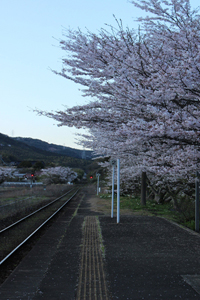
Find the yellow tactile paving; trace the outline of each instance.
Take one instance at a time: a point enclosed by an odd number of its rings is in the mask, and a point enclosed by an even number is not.
[[[87,216],[84,223],[83,242],[81,257],[81,265],[80,269],[79,282],[77,292],[77,296],[76,300],[109,300],[107,288],[106,283],[103,263],[102,254],[100,248],[100,240],[98,230],[98,226],[96,217],[92,216]]]

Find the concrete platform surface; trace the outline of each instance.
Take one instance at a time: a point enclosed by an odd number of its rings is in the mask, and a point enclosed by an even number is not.
[[[153,300],[171,300],[180,299],[189,300],[200,299],[200,236],[177,226],[162,218],[145,216],[121,215],[120,224],[116,224],[116,216],[112,219],[108,215],[97,213],[91,207],[91,202],[96,199],[95,193],[87,189],[81,198],[79,208],[75,214],[63,213],[44,235],[0,288],[0,300],[13,300],[18,299],[25,300],[65,300],[99,299],[106,300],[114,299]],[[74,205],[74,211],[78,204],[77,201]]]

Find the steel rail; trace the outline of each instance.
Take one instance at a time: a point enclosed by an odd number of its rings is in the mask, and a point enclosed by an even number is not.
[[[53,217],[74,197],[77,193],[80,190],[78,189],[62,206],[58,209],[46,220],[37,228],[24,240],[8,254],[4,259],[0,261],[0,265],[2,265],[13,253],[17,250],[28,240],[40,229]]]
[[[59,200],[68,194],[75,189],[71,189],[71,190],[57,198],[44,206],[35,211],[28,215],[15,222],[1,230],[0,229],[0,233],[2,233],[7,230],[19,223],[23,221],[31,216],[45,208],[50,205]]]

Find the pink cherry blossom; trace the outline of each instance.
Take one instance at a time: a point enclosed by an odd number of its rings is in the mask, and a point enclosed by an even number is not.
[[[102,29],[96,34],[90,32],[84,33],[79,30],[68,30],[60,44],[65,54],[62,71],[55,73],[82,86],[83,97],[90,97],[91,101],[87,105],[77,106],[53,113],[45,112],[40,113],[56,120],[59,126],[74,126],[78,128],[86,128],[90,134],[81,137],[80,143],[85,147],[92,148],[97,156],[106,157],[121,158],[122,183],[124,191],[133,190],[139,187],[141,171],[147,171],[149,185],[155,192],[163,189],[170,195],[181,187],[184,193],[191,195],[194,187],[194,178],[195,170],[199,169],[200,155],[199,150],[200,140],[200,17],[197,11],[192,11],[189,0],[146,0],[131,1],[136,6],[151,14],[147,18],[139,18],[140,29],[137,31],[124,27],[118,22],[118,29],[110,27],[111,31]],[[105,162],[101,165],[109,169],[109,164]]]
[[[42,176],[44,176],[44,180],[47,184],[56,183],[62,183],[73,182],[73,180],[77,178],[77,173],[75,173],[72,169],[68,167],[63,167],[60,166],[56,167],[52,167],[44,169],[42,169]]]

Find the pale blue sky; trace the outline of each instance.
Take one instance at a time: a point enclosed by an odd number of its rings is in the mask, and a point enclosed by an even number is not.
[[[77,148],[81,148],[75,144],[75,132],[81,132],[71,128],[65,127],[57,127],[52,119],[37,116],[30,108],[36,108],[49,111],[63,110],[63,105],[70,107],[77,104],[84,104],[86,100],[82,96],[76,85],[59,76],[57,76],[50,71],[50,68],[60,71],[62,66],[61,62],[64,52],[60,49],[58,40],[62,38],[62,34],[63,28],[82,29],[88,28],[90,31],[97,32],[98,29],[106,27],[105,23],[115,25],[113,14],[118,18],[122,19],[124,26],[134,27],[137,28],[137,23],[133,21],[143,13],[126,0],[9,0],[0,0],[0,27],[1,31],[0,50],[0,133],[6,134],[10,136],[16,136],[37,138],[47,142]],[[192,0],[191,3],[194,7],[198,5],[198,0]]]

